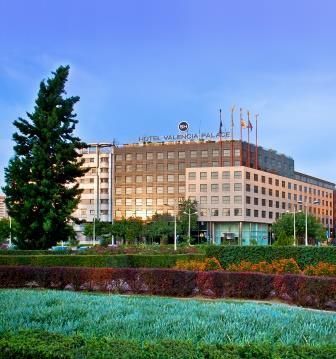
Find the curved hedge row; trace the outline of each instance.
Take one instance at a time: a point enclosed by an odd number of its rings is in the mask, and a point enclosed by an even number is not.
[[[43,266],[49,267],[52,266],[74,266],[83,267],[132,268],[144,267],[155,268],[173,268],[178,260],[201,260],[205,258],[205,256],[201,254],[187,254],[165,255],[94,255],[75,255],[0,255],[0,265],[20,265]]]
[[[268,343],[240,345],[230,344],[231,345],[195,343],[178,341],[146,342],[142,343],[112,339],[107,337],[89,338],[77,335],[68,336],[40,331],[33,330],[16,333],[7,333],[0,338],[0,359],[11,359],[17,358],[26,359],[57,359],[61,358],[68,359],[86,358],[90,359],[113,358],[134,359],[157,358],[166,359],[170,358],[183,359],[216,359],[223,358],[230,359],[247,358],[270,359],[279,359],[283,358],[290,359],[298,358],[307,359],[331,359],[336,357],[336,347],[332,345],[309,346],[295,345],[273,345]]]
[[[262,300],[269,299],[278,299],[293,304],[315,308],[336,310],[336,277],[313,277],[301,275],[277,275],[273,274],[228,272],[220,271],[202,272],[167,269],[131,268],[105,268],[49,267],[9,266],[0,266],[0,287],[5,288],[32,287],[78,290],[85,290],[120,293],[130,293],[176,296],[183,297],[198,295],[216,298],[237,298]]]
[[[273,246],[208,246],[203,248],[205,248],[205,252],[208,257],[214,257],[218,259],[223,267],[226,268],[231,264],[238,264],[243,261],[258,263],[263,261],[270,262],[280,259],[288,258],[288,259],[292,258],[297,262],[301,269],[303,269],[309,265],[314,265],[322,262],[336,264],[336,247],[315,247],[309,246],[305,247],[301,246],[283,246],[279,247]]]

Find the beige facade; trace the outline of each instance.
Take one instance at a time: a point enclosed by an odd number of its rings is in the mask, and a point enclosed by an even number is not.
[[[0,219],[3,218],[8,218],[7,207],[6,209],[5,201],[5,197],[4,195],[0,195]]]

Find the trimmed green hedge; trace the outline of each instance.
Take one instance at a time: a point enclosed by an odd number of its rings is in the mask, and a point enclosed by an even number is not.
[[[308,265],[312,265],[321,262],[336,264],[336,247],[312,247],[310,246],[306,247],[298,246],[300,247],[288,246],[277,247],[271,246],[209,246],[205,248],[205,252],[208,257],[216,257],[224,268],[233,263],[237,264],[243,261],[248,261],[254,263],[258,263],[262,261],[270,262],[273,260],[287,258],[294,258],[302,270],[304,268]]]
[[[170,358],[185,359],[215,359],[224,358],[231,359],[244,358],[275,359],[283,358],[290,359],[294,358],[309,359],[332,359],[336,357],[336,346],[330,345],[314,346],[286,345],[273,345],[268,343],[239,345],[231,344],[230,345],[197,343],[177,341],[147,342],[141,342],[111,339],[107,337],[91,338],[80,336],[68,336],[34,330],[28,330],[15,333],[5,333],[0,340],[0,359],[12,359],[16,358],[27,359],[91,358],[89,359],[112,358],[132,359],[137,358],[155,358],[166,359]]]
[[[61,266],[100,267],[123,268],[169,268],[174,267],[177,260],[187,260],[204,259],[204,255],[196,254],[158,255],[78,255],[74,255],[16,255],[0,255],[0,265],[19,265],[42,266]]]

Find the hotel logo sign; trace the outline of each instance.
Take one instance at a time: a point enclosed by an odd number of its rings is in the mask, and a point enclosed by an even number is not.
[[[189,126],[189,124],[185,121],[183,121],[179,123],[178,128],[180,131],[184,132],[188,130]]]

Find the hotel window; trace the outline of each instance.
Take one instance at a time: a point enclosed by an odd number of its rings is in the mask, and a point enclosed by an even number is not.
[[[190,157],[193,158],[197,158],[197,151],[193,150],[191,151],[190,152]]]
[[[126,194],[132,194],[132,190],[134,190],[130,187],[127,187],[126,190]]]
[[[211,179],[218,179],[218,172],[211,172]]]
[[[185,163],[183,162],[179,162],[178,165],[178,169],[180,170],[184,170],[185,168]]]
[[[135,202],[136,206],[142,206],[142,199],[140,198],[136,198],[136,202],[135,200],[136,204]]]
[[[212,208],[211,211],[211,216],[218,216],[219,214],[219,210],[216,208]]]
[[[200,196],[200,203],[202,204],[206,204],[207,202],[207,196]]]
[[[163,171],[164,169],[164,164],[162,163],[158,163],[157,166],[157,170],[159,171]]]
[[[146,159],[149,160],[153,160],[153,153],[151,152],[147,152],[146,155]]]
[[[107,157],[101,157],[100,160],[102,162],[109,162],[109,158]]]
[[[172,171],[175,170],[175,165],[171,163],[168,163],[167,167],[168,171]]]
[[[91,173],[92,174],[96,174],[96,168],[91,168],[90,174]]]
[[[89,183],[94,183],[94,178],[90,178],[89,181]],[[119,177],[120,179],[122,178],[120,177]],[[119,182],[118,181],[118,183],[119,183]]]
[[[203,158],[207,158],[208,156],[208,151],[206,150],[202,150],[201,153],[201,157]]]
[[[212,150],[212,156],[214,157],[218,157],[219,155],[219,150]]]
[[[191,180],[195,180],[196,178],[196,172],[189,172],[188,175],[188,179]]]
[[[246,196],[246,204],[250,204],[251,202],[251,197],[250,196]]]
[[[279,197],[279,191],[277,189],[275,192],[275,196],[278,197]]]
[[[207,216],[207,209],[205,208],[201,208],[200,211],[200,216],[203,217]]]
[[[100,171],[102,173],[108,173],[108,170],[110,169],[106,168],[101,168]]]
[[[152,206],[153,202],[154,201],[150,198],[147,198],[146,201],[146,205],[148,206]]]
[[[250,180],[250,172],[246,172],[245,174],[245,178],[248,180]]]
[[[179,186],[178,188],[178,192],[181,193],[185,193],[185,186]]]
[[[241,204],[242,202],[242,196],[234,196],[234,204]]]
[[[132,154],[128,153],[126,155],[126,161],[128,161],[132,160]]]
[[[273,201],[271,200],[269,200],[269,207],[273,207]]]
[[[282,202],[282,209],[284,209],[285,211],[286,207],[286,203],[284,202]]]
[[[272,189],[269,189],[269,196],[273,196],[273,192]]]
[[[169,159],[174,159],[175,155],[174,157],[174,152],[170,151],[167,153],[168,160]]]
[[[254,181],[258,181],[258,174],[254,174]]]
[[[234,171],[234,179],[241,179],[242,177],[242,172],[240,171]]]
[[[103,215],[107,215],[108,214],[108,210],[100,210],[100,214]]]
[[[122,193],[122,189],[119,187],[118,186],[115,190],[115,192],[117,195],[121,195]]]
[[[266,218],[266,211],[263,210],[262,213],[262,218]]]
[[[234,165],[236,166],[240,166],[240,161],[238,160],[236,161],[234,161]]]
[[[304,193],[307,193],[307,188],[308,187],[304,186]]]
[[[264,183],[266,182],[266,180],[265,176],[261,176],[261,182]]]
[[[237,192],[242,190],[242,184],[240,183],[234,183],[234,191]]]
[[[292,187],[291,182],[288,182],[288,189],[290,190]]]
[[[136,194],[142,194],[143,192],[143,191],[142,187],[137,187],[136,190]]]
[[[254,198],[254,205],[258,205],[259,203],[258,198]]]
[[[169,198],[167,201],[167,204],[170,206],[174,207],[175,205],[175,200],[173,198]]]
[[[230,157],[230,152],[232,152],[228,149],[224,149],[223,151],[223,155],[228,157],[229,155]]]
[[[223,208],[222,213],[222,215],[226,217],[229,216],[230,216],[230,208]]]
[[[168,186],[167,191],[168,194],[173,194],[174,192],[174,187],[172,186]]]
[[[266,188],[265,187],[261,187],[261,192],[264,196],[266,193]]]
[[[202,162],[201,165],[201,167],[209,167],[208,162]]]
[[[163,199],[162,198],[158,198],[156,202],[157,202],[157,206],[163,206]]]
[[[285,188],[286,187],[285,182],[286,181],[282,181],[282,188]]]
[[[172,175],[168,175],[167,178],[168,182],[174,182],[174,177],[176,176]]]
[[[200,192],[207,192],[207,184],[200,184]]]
[[[125,182],[128,183],[132,183],[132,176],[126,176],[125,178]]]
[[[122,161],[122,155],[118,155],[120,154],[116,155],[116,161]]]
[[[299,185],[299,191],[302,192],[302,185]]]
[[[136,183],[141,183],[142,181],[142,176],[136,176]]]
[[[211,184],[211,192],[218,192],[219,188],[219,185],[217,184]]]
[[[163,187],[157,187],[157,191],[155,191],[159,194],[163,194]]]
[[[272,185],[272,181],[273,182],[271,177],[270,179],[269,177],[268,181],[270,185]]]
[[[262,206],[266,206],[266,199],[262,199]]]
[[[246,184],[246,191],[249,192],[250,192],[251,187],[250,184]]]
[[[212,167],[218,167],[218,161],[213,161],[212,163]]]
[[[230,196],[222,196],[222,203],[225,204],[230,204]]]
[[[290,200],[291,200],[291,193],[288,193],[287,199]]]
[[[153,182],[153,176],[149,175],[147,176],[146,177],[146,181],[149,182]]]
[[[200,172],[200,179],[202,180],[206,180],[207,178],[207,172]]]
[[[258,210],[254,210],[254,217],[258,217],[259,215],[259,211]]]
[[[275,181],[275,185],[278,186],[279,186],[279,180],[277,178]]]
[[[163,182],[163,175],[158,175],[157,178],[157,182]]]
[[[254,193],[258,193],[258,186],[254,186]]]
[[[149,194],[153,193],[153,187],[147,187],[146,189],[146,193]]]
[[[241,216],[242,214],[242,209],[240,208],[235,208],[234,211],[234,216]]]
[[[126,198],[126,204],[127,206],[131,206],[132,204],[132,199],[128,198]]]
[[[294,201],[297,201],[297,194],[294,194],[293,197]]]
[[[157,159],[161,159],[159,160],[164,159],[164,154],[162,152],[158,152],[157,155]]]
[[[143,165],[141,164],[137,164],[136,167],[136,171],[143,171]]]
[[[136,156],[136,160],[138,160],[138,161],[143,159],[143,157],[142,153],[137,153]]]
[[[297,188],[297,184],[294,184],[294,189],[296,192]]]
[[[273,212],[269,212],[269,219],[272,219],[273,217]]]
[[[225,192],[229,192],[230,190],[230,183],[223,183],[222,186],[222,191]]]
[[[230,172],[228,171],[223,171],[222,174],[222,179],[230,179]]]
[[[235,149],[234,151],[234,155],[237,157],[240,156],[240,149]]]
[[[103,194],[108,194],[108,189],[106,188],[101,188],[100,193]]]
[[[251,215],[251,211],[248,207],[246,210],[246,216],[250,217]]]
[[[219,202],[219,197],[217,196],[211,196],[211,204],[218,204]]]
[[[300,193],[299,197],[299,201],[302,201],[302,195]]]
[[[196,201],[196,197],[194,196],[188,196],[188,199],[191,201]],[[179,197],[179,201],[183,201],[184,197]]]
[[[276,212],[275,217],[276,215],[276,219],[278,219],[280,215],[279,212]]]
[[[230,167],[230,162],[228,161],[224,161],[223,164],[224,167]]]
[[[196,192],[196,184],[189,184],[188,187],[188,191],[191,192]]]
[[[122,204],[122,199],[116,199],[115,203],[117,206],[121,206]]]
[[[184,151],[180,151],[179,153],[178,151],[178,158],[180,159],[184,159],[185,157],[185,152]]]
[[[286,198],[286,193],[284,192],[282,192],[282,197],[283,199]]]
[[[275,203],[275,207],[278,208],[279,208],[279,203],[280,205],[279,201],[276,201]]]

